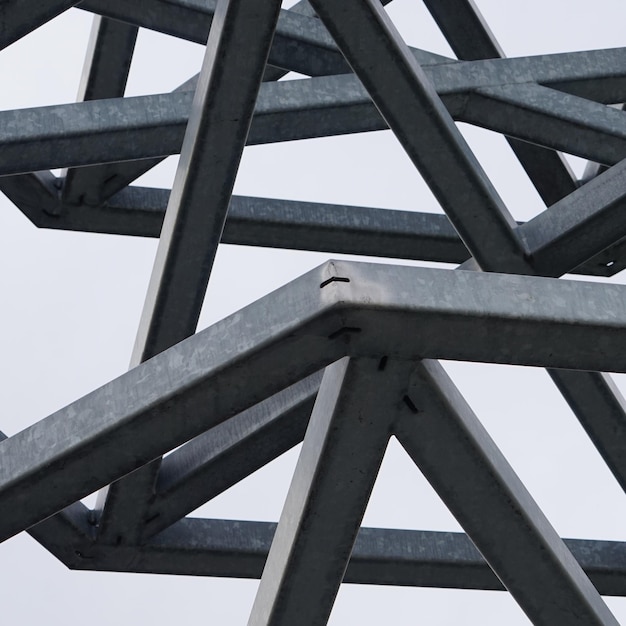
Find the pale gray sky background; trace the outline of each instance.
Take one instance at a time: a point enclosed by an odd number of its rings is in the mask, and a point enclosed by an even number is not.
[[[11,435],[126,371],[156,247],[156,240],[36,230],[3,195],[0,199],[1,326],[0,341],[3,408],[0,429]],[[625,540],[626,499],[543,370],[530,369],[454,363],[445,366],[553,524],[562,536]],[[0,583],[4,623],[101,624],[150,622],[155,626],[170,624],[175,620],[236,626],[245,625],[258,582],[199,578],[69,571],[24,533],[0,545]],[[240,194],[439,212],[437,204],[391,134],[382,132],[247,148],[235,189]],[[510,0],[482,0],[477,3],[508,56],[515,56],[624,46],[626,7],[620,0]],[[0,53],[1,110],[75,101],[92,15],[73,10]],[[529,622],[506,593],[386,588],[346,585],[341,589],[330,623],[373,625],[382,623],[443,625],[455,623],[520,626]],[[330,255],[221,246],[200,323],[204,327],[324,261]],[[392,441],[364,522],[373,526],[458,531],[458,527],[413,464]],[[154,33],[141,31],[131,73],[127,95],[167,92],[199,70],[204,48]],[[198,511],[200,516],[277,521],[296,457],[293,451]],[[516,219],[527,219],[542,210],[541,203],[501,136],[464,126],[462,130]],[[452,54],[419,0],[395,0],[388,9],[410,45],[445,54]],[[170,187],[177,160],[172,157],[141,180],[143,185]],[[626,624],[626,599],[607,600],[618,619]]]

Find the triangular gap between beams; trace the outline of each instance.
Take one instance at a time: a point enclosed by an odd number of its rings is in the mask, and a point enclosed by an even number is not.
[[[384,528],[462,532],[461,528],[446,506],[418,467],[404,450],[395,437],[392,437],[388,446],[362,522],[362,526]]]

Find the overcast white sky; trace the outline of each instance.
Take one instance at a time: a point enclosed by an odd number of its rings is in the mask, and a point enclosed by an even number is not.
[[[3,408],[0,427],[9,436],[126,371],[156,247],[155,240],[36,230],[3,195],[0,199],[1,314],[0,339]],[[449,364],[448,370],[561,536],[626,540],[624,496],[544,372],[514,367]],[[0,545],[0,584],[5,623],[33,624],[46,620],[71,626],[87,619],[93,625],[148,622],[158,626],[184,620],[232,626],[246,624],[257,582],[181,577],[70,572],[24,533]],[[236,188],[239,194],[438,212],[438,206],[389,132],[246,148]],[[477,2],[508,56],[626,46],[624,4],[618,0],[514,0]],[[74,101],[92,16],[74,9],[0,53],[0,110]],[[330,623],[372,625],[390,621],[399,626],[411,624],[525,624],[529,622],[506,593],[360,587],[345,584],[341,589]],[[205,326],[324,261],[329,255],[221,246],[201,322]],[[412,463],[392,442],[365,518],[366,525],[418,529],[459,530],[454,521]],[[199,70],[204,48],[142,30],[131,72],[128,95],[167,92]],[[296,455],[292,452],[201,509],[201,516],[277,521]],[[517,220],[527,219],[543,208],[501,136],[465,126],[465,135]],[[394,0],[389,9],[409,44],[445,54],[451,53],[419,0]],[[173,157],[141,180],[146,186],[170,186],[177,161]],[[626,600],[608,599],[617,618],[626,622]]]

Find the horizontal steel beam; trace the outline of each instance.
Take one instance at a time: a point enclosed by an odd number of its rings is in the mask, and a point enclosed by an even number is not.
[[[416,212],[243,196],[232,196],[221,242],[231,244],[319,251],[410,259],[460,263],[470,256],[446,216],[441,214]],[[10,196],[37,227],[151,237],[159,236],[170,192],[166,189],[146,188],[131,186],[113,196],[103,207],[76,207],[64,206],[61,214],[53,217],[32,202],[23,201],[17,194]],[[0,190],[4,190],[3,183],[16,177],[0,177]]]
[[[459,71],[455,67],[467,66],[467,75],[474,74],[483,86],[506,83],[511,81],[550,84],[565,91],[607,103],[623,101],[615,95],[626,92],[626,76],[618,68],[623,67],[624,48],[544,55],[525,59],[495,59],[475,65],[456,62],[439,55],[429,54],[413,49],[421,65],[446,62],[452,75]],[[206,43],[212,15],[215,9],[216,0],[150,0],[150,10],[122,0],[83,0],[80,8],[200,43]],[[349,71],[334,42],[320,21],[310,16],[284,10],[279,18],[274,48],[284,46],[284,52],[272,51],[269,62],[280,67],[286,67],[310,76],[328,75]],[[290,67],[314,62],[322,64],[317,68]]]
[[[447,83],[454,93],[446,98],[451,111],[461,110],[464,100],[454,96],[455,89],[467,87],[478,81],[477,85],[497,85],[504,81],[515,81],[518,73],[526,82],[529,72],[534,73],[546,83],[554,78],[554,68],[558,68],[559,74],[568,77],[571,84],[587,84],[592,87],[598,82],[605,87],[608,83],[615,89],[624,91],[623,86],[615,72],[615,67],[620,65],[620,50],[584,52],[584,57],[578,58],[576,54],[554,55],[506,60],[506,64],[491,66],[487,64],[457,63],[453,65],[449,59],[413,48],[412,52],[428,74],[434,65],[430,79],[444,89]],[[522,159],[539,188],[546,203],[551,204],[561,198],[573,189],[572,175],[560,155],[512,140],[517,153]],[[156,165],[161,159],[156,159],[122,165],[104,165],[98,168],[91,168],[85,172],[94,184],[94,188],[85,188],[81,201],[88,205],[97,205]],[[273,81],[283,74],[274,72]],[[577,74],[572,68],[585,68]],[[291,14],[296,21],[299,16]],[[542,158],[536,157],[539,150]],[[544,165],[548,167],[550,173],[544,169]],[[312,31],[305,27],[310,36]],[[195,88],[191,83],[187,88]],[[214,10],[207,6],[207,10]]]
[[[0,164],[0,175],[14,174],[49,168],[75,166],[167,156],[180,151],[193,95],[190,91],[176,93],[105,100],[0,112],[0,135],[4,148]],[[357,80],[351,75],[262,84],[248,143],[249,145],[386,129],[386,124]],[[621,134],[626,132],[625,112],[588,102],[578,114],[575,106],[567,108],[567,102],[580,103],[580,99],[548,89],[543,90],[534,110],[529,107],[528,114],[539,115],[547,131],[543,134],[529,131],[526,127],[514,127],[507,111],[513,106],[523,107],[524,87],[512,86],[512,100],[506,101],[505,87],[496,87],[489,91],[489,108],[495,113],[488,119],[466,106],[466,91],[441,94],[453,117],[464,118],[497,131],[520,135],[574,153],[582,153],[601,161],[616,162],[623,154]],[[570,133],[563,137],[557,131],[581,125],[591,141],[589,148],[582,148],[577,136]],[[131,166],[137,170],[125,175],[123,184],[130,182],[154,166],[156,161]]]
[[[621,305],[626,294],[623,286],[468,272],[461,272],[335,261],[326,264],[185,341],[0,444],[4,462],[0,468],[0,537],[4,539],[42,520],[74,502],[345,355],[356,356],[391,355],[402,358],[426,357],[602,371],[626,371],[626,313]],[[186,419],[171,419],[173,409]]]
[[[626,60],[626,48],[609,49],[520,57],[458,62],[439,62],[423,69],[441,94],[467,92],[482,89],[516,85],[537,84],[574,95],[607,104],[620,100],[626,89],[626,71],[616,68],[623,68]]]
[[[172,93],[0,112],[0,138],[4,147],[0,165],[0,176],[48,168],[74,166],[166,156],[180,151],[193,96],[191,92]],[[262,84],[248,143],[252,145],[273,142],[377,130],[387,128],[366,92],[355,77],[347,75]],[[581,124],[601,157],[613,161],[621,154],[620,134],[626,125],[624,112],[581,100],[546,88],[537,103],[549,128]],[[453,117],[471,115],[471,108],[465,109],[468,91],[463,82],[443,88],[434,75],[430,77]],[[521,107],[526,86],[495,86],[490,92],[490,100],[495,112],[507,110],[506,93],[519,94]],[[576,134],[568,133],[565,138],[548,133],[543,141],[548,145],[558,142],[558,147],[573,153],[581,150]],[[510,119],[494,115],[493,121],[479,120],[494,130],[512,132]],[[137,164],[137,172],[125,176],[125,185],[156,164]],[[572,101],[576,106],[565,111],[559,109],[558,103]],[[607,149],[600,147],[612,131],[618,133],[608,141]],[[518,134],[528,137],[528,129],[520,128]],[[580,103],[581,113],[575,112]],[[609,158],[604,152],[611,150]]]
[[[67,565],[74,569],[259,579],[261,575],[276,527],[276,523],[185,518],[143,545],[126,547],[85,546],[81,556],[74,555]],[[358,534],[344,579],[345,583],[471,589],[503,590],[503,586],[468,537],[461,533],[371,528],[362,527]],[[609,596],[626,596],[626,543],[609,541],[564,539],[565,543],[601,594]]]
[[[458,264],[467,260],[470,255],[446,216],[439,214],[240,196],[232,196],[221,243],[433,261]],[[542,275],[559,275],[566,272],[602,276],[612,276],[626,267],[626,253],[622,245],[610,246],[621,237],[623,211],[619,180],[623,166],[619,165],[599,183],[583,186],[571,196],[518,227],[518,232],[525,240],[536,271]],[[114,196],[102,207],[76,207],[59,204],[54,176],[47,176],[46,192],[29,194],[28,180],[40,180],[40,174],[0,177],[0,187],[36,226],[44,228],[154,237],[159,236],[170,192],[166,189],[128,187]],[[595,225],[592,237],[589,230],[591,224]]]

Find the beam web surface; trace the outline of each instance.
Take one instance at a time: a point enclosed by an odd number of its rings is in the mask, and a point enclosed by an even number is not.
[[[272,544],[249,620],[249,626],[285,626],[300,622],[311,626],[326,624],[343,578],[368,500],[390,436],[391,408],[398,400],[398,384],[405,384],[406,368],[389,366],[388,374],[380,370],[379,359],[355,359],[345,358],[326,368],[291,484]]]
[[[167,210],[131,362],[131,366],[146,360],[195,333],[211,270],[223,229],[234,183],[247,135],[280,8],[279,0],[270,0],[260,3],[255,0],[219,0],[207,43],[204,61]],[[139,538],[160,464],[156,461],[110,488],[98,499],[107,501],[102,511],[100,532],[103,541],[134,542]]]
[[[395,434],[402,445],[420,468],[508,590],[534,624],[605,625],[618,623],[577,562],[561,540],[443,369],[436,361],[425,361],[415,371],[409,393],[415,411],[400,418]]]
[[[460,60],[474,60],[505,57],[504,52],[473,0],[423,0],[426,6],[443,33],[451,47]],[[576,189],[576,181],[569,165],[559,152],[522,142],[507,136],[507,141],[547,206],[563,198]]]
[[[138,27],[101,16],[94,16],[86,57],[78,93],[77,101],[85,101],[109,98],[121,98],[124,94],[138,33]],[[108,176],[105,167],[91,167],[66,171],[62,195],[63,202],[67,204],[98,204],[98,198],[92,197],[92,189],[99,189],[102,184],[102,176]]]

